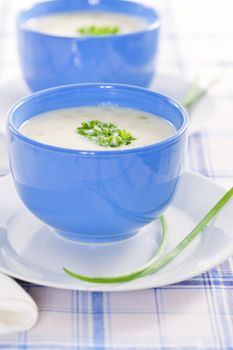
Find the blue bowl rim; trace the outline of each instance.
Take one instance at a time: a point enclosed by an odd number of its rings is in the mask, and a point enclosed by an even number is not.
[[[76,154],[82,156],[118,156],[142,153],[158,150],[174,143],[180,138],[181,138],[186,131],[189,123],[188,120],[188,116],[186,110],[178,103],[166,95],[144,88],[132,85],[105,83],[86,83],[84,84],[73,84],[60,86],[38,91],[23,98],[14,104],[9,111],[8,114],[7,128],[23,141],[40,148],[53,151],[71,154]],[[14,112],[21,106],[31,100],[40,97],[49,93],[75,88],[89,88],[87,87],[101,89],[106,88],[126,90],[130,89],[132,92],[135,91],[149,94],[153,96],[155,95],[171,104],[180,111],[183,117],[183,122],[180,128],[176,132],[176,133],[165,139],[155,143],[145,146],[119,150],[87,150],[73,149],[45,144],[30,138],[24,135],[14,126],[13,117]]]
[[[55,35],[44,33],[28,28],[22,26],[25,21],[21,21],[21,17],[24,13],[28,12],[34,8],[38,5],[50,3],[51,5],[51,0],[47,1],[43,1],[34,4],[20,11],[17,16],[17,27],[22,31],[28,32],[47,37],[60,39],[67,40],[74,39],[79,41],[94,40],[99,40],[114,39],[126,37],[131,37],[136,35],[148,33],[160,28],[161,22],[161,17],[158,11],[148,5],[142,4],[138,2],[130,0],[117,0],[117,2],[126,2],[141,6],[141,7],[149,10],[153,12],[155,16],[155,20],[151,23],[144,29],[130,33],[120,34],[115,35],[93,36],[86,36],[82,37],[70,36]],[[65,1],[63,0],[53,0],[54,3],[60,1]]]

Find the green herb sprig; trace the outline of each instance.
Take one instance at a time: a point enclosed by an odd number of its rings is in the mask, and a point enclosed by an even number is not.
[[[128,282],[136,279],[156,272],[165,266],[169,263],[187,247],[203,230],[208,224],[217,214],[223,207],[233,196],[233,186],[213,207],[203,218],[191,232],[176,246],[167,254],[161,258],[157,260],[152,262],[149,266],[137,270],[129,274],[119,276],[109,277],[93,277],[85,276],[75,273],[71,271],[66,268],[62,268],[68,275],[79,280],[91,283],[97,283],[101,284],[110,283],[117,283]],[[166,226],[167,225],[163,226],[163,231],[166,230]]]
[[[78,33],[82,35],[90,35],[94,36],[103,35],[114,35],[120,33],[120,31],[121,31],[119,26],[101,26],[91,25],[93,26],[86,27],[82,27],[78,29]]]
[[[125,130],[121,130],[115,125],[111,123],[102,122],[98,120],[90,120],[92,121],[82,122],[81,127],[76,128],[76,132],[101,146],[107,147],[111,147],[115,148],[124,145],[129,145],[132,141],[136,139],[131,133]]]

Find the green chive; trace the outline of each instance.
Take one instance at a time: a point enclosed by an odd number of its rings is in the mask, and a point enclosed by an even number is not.
[[[137,275],[144,271],[145,270],[153,264],[159,259],[163,252],[167,242],[167,223],[165,218],[162,214],[159,218],[162,230],[161,244],[160,245],[159,249],[153,257],[146,263],[138,269],[130,273],[126,274],[128,275],[112,277],[111,279],[115,279],[113,280],[115,281],[110,283],[122,282],[127,281],[127,278],[133,275]],[[73,277],[77,278],[84,281],[90,282],[89,277],[82,276],[72,272],[65,268],[63,268],[64,271]],[[108,278],[109,277],[97,277],[98,281],[94,283],[107,283],[105,282],[100,282],[100,280]],[[123,278],[124,280],[121,279]]]
[[[223,207],[233,196],[233,186],[214,206],[203,218],[191,232],[174,248],[166,255],[160,259],[152,262],[149,266],[139,269],[129,274],[119,276],[111,277],[90,277],[81,275],[73,272],[65,268],[63,270],[72,277],[76,278],[76,279],[91,283],[98,283],[102,284],[107,283],[117,283],[128,282],[136,279],[156,272],[168,264],[188,246],[198,234],[200,234],[203,230],[209,223],[217,214]],[[163,223],[163,232],[166,232],[166,225],[164,220]]]
[[[217,80],[214,80],[204,89],[200,87],[196,84],[196,82],[193,83],[190,88],[186,94],[184,99],[183,102],[183,106],[187,109],[185,110],[189,110],[206,95],[210,88],[216,84]]]

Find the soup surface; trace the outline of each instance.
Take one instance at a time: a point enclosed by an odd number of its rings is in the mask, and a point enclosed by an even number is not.
[[[51,35],[71,37],[78,36],[84,36],[86,33],[80,33],[80,29],[82,32],[82,28],[86,28],[94,26],[99,27],[108,27],[113,28],[117,27],[119,30],[119,34],[125,34],[138,31],[145,29],[148,25],[147,21],[141,17],[134,16],[110,12],[66,12],[68,13],[55,14],[49,15],[33,18],[29,20],[25,23],[25,27],[32,30],[43,33]]]
[[[92,106],[54,110],[36,116],[31,118],[20,127],[20,132],[24,135],[34,140],[50,145],[66,148],[84,150],[117,150],[135,148],[150,145],[169,137],[176,132],[175,126],[162,118],[140,110],[128,108],[109,105],[110,106]],[[125,130],[131,134],[135,139],[128,144],[117,147],[102,146],[77,132],[77,128],[81,127],[83,122],[91,121],[95,120],[116,125],[118,129]]]

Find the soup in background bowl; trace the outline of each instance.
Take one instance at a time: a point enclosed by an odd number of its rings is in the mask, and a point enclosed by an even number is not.
[[[9,155],[12,174],[16,188],[21,199],[31,212],[65,238],[87,242],[111,242],[128,238],[134,235],[144,226],[150,223],[163,213],[173,198],[180,175],[185,145],[187,124],[187,116],[182,107],[168,97],[142,88],[113,84],[86,84],[60,87],[38,92],[27,97],[17,103],[9,113],[8,128]],[[170,126],[172,132],[160,141],[156,140],[156,134],[149,145],[130,148],[119,148],[112,150],[95,150],[95,142],[92,150],[67,148],[43,143],[23,133],[23,127],[44,116],[53,113],[75,110],[103,110],[107,106],[121,111],[131,109],[142,115],[155,119]],[[138,119],[133,117],[135,125]]]
[[[31,90],[35,91],[60,85],[93,82],[108,82],[129,84],[147,87],[152,80],[155,72],[155,63],[157,55],[160,24],[159,14],[152,8],[129,0],[100,0],[96,2],[81,0],[54,0],[39,3],[19,13],[17,23],[17,31],[19,55],[23,75]]]
[[[127,34],[144,30],[148,27],[149,22],[138,15],[134,16],[130,15],[104,11],[100,12],[94,11],[83,11],[77,12],[67,12],[59,14],[54,14],[37,17],[26,21],[24,25],[26,29],[32,30],[37,32],[56,36],[67,37],[83,37],[97,35],[95,36],[108,35],[114,35]]]

